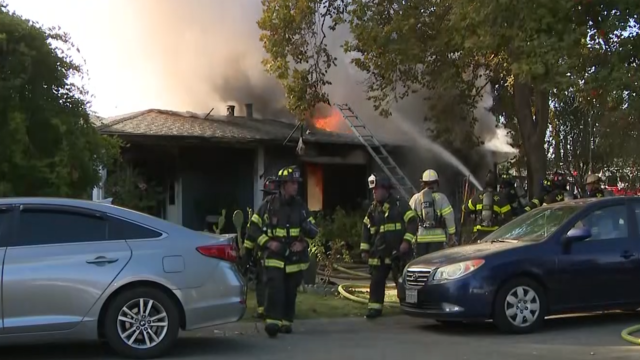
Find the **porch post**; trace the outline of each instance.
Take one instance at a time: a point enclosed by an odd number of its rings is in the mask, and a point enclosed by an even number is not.
[[[254,162],[254,183],[253,210],[256,211],[259,207],[262,202],[263,196],[261,191],[263,188],[263,180],[265,179],[260,179],[260,175],[264,174],[265,168],[265,150],[263,145],[259,145],[256,151]]]

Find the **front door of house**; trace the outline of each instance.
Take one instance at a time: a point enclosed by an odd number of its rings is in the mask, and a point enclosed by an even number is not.
[[[168,192],[166,197],[165,212],[165,220],[181,225],[182,225],[182,182],[180,178],[170,182],[168,188]]]

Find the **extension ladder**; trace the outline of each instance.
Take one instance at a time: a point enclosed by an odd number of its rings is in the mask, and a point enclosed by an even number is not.
[[[358,138],[381,168],[392,181],[399,192],[408,201],[417,191],[415,188],[387,152],[382,145],[374,136],[372,132],[367,128],[365,124],[355,113],[348,104],[333,104],[340,112],[353,132]]]

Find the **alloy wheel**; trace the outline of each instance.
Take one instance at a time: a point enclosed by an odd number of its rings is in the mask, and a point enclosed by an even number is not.
[[[507,317],[512,324],[518,327],[526,327],[532,325],[538,317],[540,313],[540,300],[535,291],[528,287],[524,286],[519,286],[511,290],[506,298],[504,306],[504,310]]]
[[[166,312],[161,304],[150,299],[140,298],[131,301],[124,306],[119,313],[117,321],[117,326],[118,332],[122,340],[130,346],[139,349],[146,349],[154,347],[161,342],[167,333],[169,320]]]

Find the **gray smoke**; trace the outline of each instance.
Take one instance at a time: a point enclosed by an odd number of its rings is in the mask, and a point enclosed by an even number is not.
[[[282,87],[264,72],[261,61],[265,55],[259,40],[260,31],[255,23],[261,14],[261,0],[110,0],[108,13],[110,32],[121,38],[118,51],[131,57],[125,60],[136,64],[154,78],[162,102],[169,110],[207,112],[214,106],[214,113],[222,114],[227,104],[238,104],[238,114],[242,115],[242,104],[253,103],[255,116],[285,119],[292,119],[285,107]],[[363,85],[364,77],[349,64],[350,56],[343,53],[340,47],[348,35],[348,31],[343,28],[331,37],[329,45],[333,54],[338,58],[338,66],[331,70],[329,76],[333,83],[329,90],[331,101],[337,103],[348,103],[376,134],[384,138],[409,143],[406,131],[394,125],[394,119],[381,119],[366,98]],[[425,133],[424,117],[427,113],[425,103],[419,95],[394,106],[395,116],[407,123],[418,133]],[[479,120],[476,132],[486,141],[496,135],[495,118],[485,109],[486,101],[475,113]],[[421,169],[425,160],[434,156],[426,150],[420,157]]]

